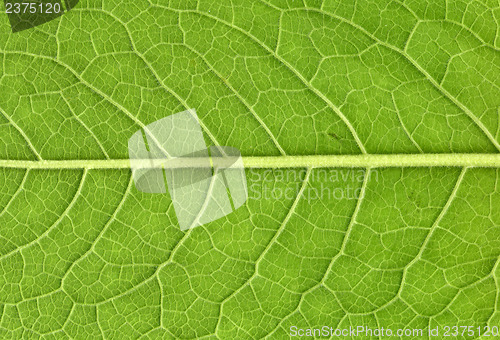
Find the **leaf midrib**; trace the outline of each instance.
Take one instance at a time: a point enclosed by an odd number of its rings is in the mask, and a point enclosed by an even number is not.
[[[370,154],[348,155],[317,155],[295,156],[254,156],[242,157],[245,168],[325,168],[348,167],[364,168],[407,167],[477,167],[500,168],[500,154],[476,154]],[[81,159],[77,160],[42,160],[38,161],[22,160],[0,160],[0,168],[39,169],[126,169],[131,167],[130,159],[120,159],[92,160]],[[184,167],[200,167],[196,164],[205,164],[199,159],[179,158],[177,162],[170,160],[144,160],[144,167],[154,168],[165,167],[175,168]]]

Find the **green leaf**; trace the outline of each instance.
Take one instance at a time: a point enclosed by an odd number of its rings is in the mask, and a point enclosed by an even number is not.
[[[295,329],[321,328],[424,329],[439,327],[441,338],[447,326],[473,326],[474,334],[450,336],[456,339],[476,339],[500,323],[500,46],[498,1],[337,0],[179,1],[84,0],[59,19],[12,35],[6,14],[0,24],[0,338],[199,338],[288,338]],[[242,152],[250,194],[246,204],[231,215],[186,232],[180,231],[169,194],[144,194],[135,188],[129,167],[127,141],[138,130],[161,118],[193,107],[197,111],[207,144],[234,146]]]

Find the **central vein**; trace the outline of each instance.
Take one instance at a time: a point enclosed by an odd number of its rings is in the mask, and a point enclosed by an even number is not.
[[[361,155],[320,155],[298,156],[255,156],[243,157],[244,168],[316,168],[355,167],[363,168],[404,167],[479,167],[500,168],[500,154],[389,154],[385,155],[375,154],[365,154]],[[0,168],[39,169],[126,169],[131,167],[130,159],[119,159],[117,160],[44,160],[38,161],[16,160],[0,160]],[[174,168],[184,168],[201,167],[197,164],[206,164],[206,160],[198,158],[178,158],[173,160],[134,160],[134,166],[138,165],[145,168],[169,167]]]

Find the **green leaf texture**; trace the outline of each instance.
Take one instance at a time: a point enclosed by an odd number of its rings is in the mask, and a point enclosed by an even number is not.
[[[281,339],[290,337],[290,327],[307,328],[322,327],[421,328],[451,326],[499,326],[500,320],[500,161],[491,167],[447,166],[445,160],[455,154],[497,158],[500,151],[500,5],[498,0],[123,0],[83,0],[63,17],[33,29],[13,34],[4,13],[0,25],[0,338],[153,339],[160,338]],[[144,125],[189,108],[196,108],[208,144],[234,146],[248,159],[259,156],[262,161],[246,173],[251,196],[245,206],[225,218],[181,233],[169,195],[154,195],[137,192],[127,166],[127,139]],[[355,167],[315,164],[315,155],[358,155],[387,154],[387,163]],[[411,155],[437,155],[433,165],[414,167]],[[293,156],[312,156],[309,166],[287,161]],[[85,166],[95,161],[102,165],[123,159],[122,167]],[[32,165],[45,161],[60,161],[44,168]],[[406,154],[407,163],[398,167],[398,154]],[[450,337],[450,339],[478,339],[477,335]]]

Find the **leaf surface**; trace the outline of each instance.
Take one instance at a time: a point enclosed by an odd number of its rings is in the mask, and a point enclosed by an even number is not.
[[[149,1],[87,0],[53,22],[12,35],[6,15],[1,21],[0,52],[0,333],[2,338],[254,338],[287,338],[291,328],[351,327],[424,329],[447,326],[475,326],[476,335],[455,338],[479,338],[477,327],[500,325],[500,163],[490,167],[444,166],[448,155],[462,154],[493,159],[500,152],[500,14],[498,1],[351,1],[315,0]],[[170,197],[137,192],[127,166],[90,166],[128,159],[127,140],[139,129],[166,116],[191,108],[197,110],[207,144],[234,146],[249,160],[260,157],[256,168],[246,169],[250,198],[244,207],[224,218],[186,232],[180,232]],[[387,163],[344,166],[308,164],[289,162],[291,156],[357,155],[388,154]],[[412,167],[421,155],[439,155],[430,166]],[[45,161],[61,162],[43,169],[32,165]],[[400,153],[409,157],[398,166]]]

